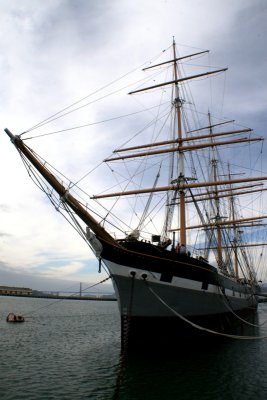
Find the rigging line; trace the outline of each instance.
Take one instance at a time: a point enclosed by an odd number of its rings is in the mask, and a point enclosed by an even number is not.
[[[110,214],[113,215],[112,212],[112,211],[118,202],[120,198],[118,197],[114,202],[111,208],[107,210],[107,212],[105,216],[106,217],[102,217],[104,218],[101,220],[105,222],[107,218]],[[112,173],[114,173],[114,169],[113,171],[110,166],[107,164],[106,164],[109,169],[110,169]],[[131,227],[126,225],[126,227],[130,229],[130,228]],[[118,183],[121,188],[122,190],[122,186]],[[116,177],[115,178],[116,180]],[[99,202],[98,203],[99,205]],[[121,230],[122,232],[122,229]]]
[[[198,64],[192,63],[189,61],[184,60],[179,62],[179,65],[187,66],[191,66],[199,68],[203,68],[208,69],[206,68],[213,69],[219,69],[224,67],[213,66],[209,64],[209,65],[202,64]],[[202,57],[207,56],[209,57],[210,53],[206,53],[206,54],[199,55],[198,57],[195,57],[196,60]]]
[[[245,205],[242,206],[243,209],[249,210],[253,212],[254,211],[256,211],[259,215],[260,217],[260,213],[264,212],[263,211],[255,210],[254,208],[248,207],[254,204],[254,202],[257,202],[260,198],[261,200],[262,194],[262,193],[257,194],[259,195],[255,195],[255,197],[251,198],[249,202]]]
[[[262,170],[262,161],[263,157],[262,156],[264,140],[263,142],[262,140],[261,144],[261,148],[257,157],[255,161],[254,160],[254,164],[255,166],[258,162],[258,160],[260,160],[261,166],[261,172]],[[254,171],[255,169],[251,167]]]
[[[182,88],[182,92],[185,97],[189,99],[189,100],[192,104],[193,108],[191,111],[192,112],[193,120],[195,126],[201,126],[196,108],[193,97],[190,85],[184,85]],[[188,120],[186,112],[183,110],[186,110],[186,106],[185,108],[183,104],[182,109],[182,113],[183,121],[185,129],[186,131],[186,127],[189,126],[189,120]],[[205,175],[203,169],[202,163],[200,161],[200,155],[201,154],[197,153],[197,161],[203,177],[205,180]],[[196,171],[195,166],[193,159],[193,154],[190,153],[190,161],[194,169],[194,171]]]
[[[175,315],[188,324],[197,329],[203,331],[216,335],[217,335],[234,339],[243,340],[254,340],[267,339],[267,336],[244,336],[229,334],[224,333],[216,331],[206,328],[194,323],[176,311],[165,302],[151,287],[146,279],[143,278],[145,283],[147,286],[150,292],[167,308]]]
[[[158,107],[158,105],[157,105],[150,108],[143,110],[138,111],[131,113],[126,114],[95,122],[89,123],[82,125],[64,129],[56,131],[54,131],[38,135],[25,138],[24,137],[24,141],[38,138],[55,134],[62,133],[69,131],[72,131],[78,129],[84,128],[90,126],[98,125],[99,124],[108,122],[122,118],[128,117],[131,116],[145,112]],[[166,104],[168,102],[166,102],[162,104]]]
[[[90,105],[110,96],[121,91],[122,90],[129,87],[133,85],[134,84],[129,84],[116,90],[112,92],[107,94],[81,106],[69,111],[64,114],[58,116],[52,119],[52,117],[45,122],[38,124],[37,126],[27,130],[19,135],[17,136],[21,137],[24,134],[29,132],[35,129],[37,129],[45,125],[63,117]],[[141,80],[140,80],[136,82],[143,81]]]
[[[110,213],[108,209],[101,204],[98,199],[94,199],[97,204],[107,213],[118,222],[124,225],[129,229],[131,229],[131,227],[126,224],[125,221],[122,220],[117,216],[112,213]],[[120,231],[125,234],[125,231],[121,228],[120,228],[116,225],[110,221],[109,220],[105,220],[108,224],[117,229]],[[103,220],[103,216],[95,212],[93,213],[98,216],[101,220]]]
[[[255,284],[256,282],[256,274],[252,266],[252,269],[249,265],[253,263],[252,262],[250,263],[251,259],[250,255],[248,255],[245,248],[240,248],[240,251],[242,255],[244,262],[247,273],[250,280]]]
[[[67,218],[59,209],[58,203],[59,199],[55,196],[55,201],[52,197],[52,192],[50,195],[48,192],[48,187],[46,184],[46,182],[41,179],[42,177],[37,174],[34,169],[31,168],[31,166],[21,153],[21,157],[26,169],[27,170],[30,177],[36,186],[47,195],[48,198],[57,211],[59,211],[63,217],[67,220],[67,222],[71,224],[76,231],[80,234],[80,233]],[[124,231],[116,225],[109,221],[107,221],[110,225],[114,227],[123,233],[124,233]],[[97,212],[92,209],[90,209],[95,215],[102,219],[103,217]],[[99,203],[100,206],[106,211],[108,210]],[[117,218],[118,221],[123,222],[118,217]],[[87,240],[83,237],[81,238],[87,242]],[[34,178],[37,180],[35,181],[32,177],[33,174]],[[30,170],[32,173],[32,175],[29,173]],[[111,214],[114,218],[115,216]]]
[[[186,47],[186,48],[206,51],[206,49],[205,48],[201,48],[195,47],[190,45],[190,46],[185,44],[179,43],[175,41],[175,45],[176,51],[179,56],[181,56],[179,49],[181,47]],[[172,47],[171,45],[170,47]],[[174,39],[174,36],[173,37]]]
[[[153,129],[152,136],[152,143],[154,143],[157,139],[161,133],[167,122],[171,113],[171,112],[168,113],[160,128],[156,134],[155,132],[157,124],[162,118],[163,117],[159,117],[159,108],[158,111]],[[145,157],[135,171],[135,175],[134,176],[136,176],[141,167],[143,168],[143,172],[141,172],[140,180],[139,183],[139,187],[142,187],[143,182],[145,174],[145,171],[147,171],[147,166],[149,162],[149,158]],[[147,205],[149,208],[149,199],[144,209],[143,215],[146,215],[145,214],[148,210]],[[139,228],[144,222],[144,219],[142,222],[142,216],[138,224]],[[158,174],[158,176],[157,181],[159,178],[160,171],[162,163],[163,162],[161,162]],[[151,201],[154,193],[150,193],[150,203]],[[133,176],[129,174],[129,178],[130,176],[132,181],[133,180]],[[161,103],[162,99],[162,95],[161,98],[159,106],[163,103]],[[123,163],[127,166],[125,162]],[[137,197],[136,199],[136,204],[137,202]],[[128,172],[128,166],[126,169],[127,169]],[[141,228],[137,229],[141,230]]]
[[[166,193],[154,206],[151,210],[147,216],[147,219],[149,216],[149,219],[147,223],[145,224],[143,229],[147,229],[147,226],[151,223],[156,231],[158,231],[158,229],[155,225],[153,220],[160,211],[164,206],[166,202],[165,201]],[[152,218],[151,215],[157,207],[159,207],[157,211],[156,209],[156,211]],[[161,206],[160,203],[163,203]],[[148,231],[147,233],[149,233]]]
[[[76,186],[85,194],[88,196],[88,195],[84,190],[77,186],[78,183],[79,183],[84,179],[91,173],[97,169],[97,168],[103,164],[103,162],[102,160],[99,164],[84,175],[76,182],[71,185],[70,187]],[[147,125],[130,139],[126,142],[119,147],[122,147],[128,143],[150,126],[155,122],[155,119],[151,121]],[[64,178],[69,180],[69,179],[55,169],[57,172],[61,174]],[[167,115],[168,115],[169,112],[160,117],[162,118]],[[39,156],[44,162],[46,162],[44,159]],[[49,164],[52,168],[54,168],[53,166]],[[113,153],[112,152],[110,156],[112,156]],[[108,162],[104,162],[107,164],[108,166]],[[164,102],[163,104],[165,104]]]
[[[72,186],[76,186],[83,192],[88,196],[89,195],[80,188],[77,185],[91,173],[94,171],[103,164],[103,161],[100,162],[100,163],[84,175],[77,181],[70,185],[70,188],[74,187]],[[135,137],[143,131],[143,130],[147,128],[145,127],[134,136]],[[151,121],[147,127],[151,125],[155,121]],[[121,147],[127,143],[129,142],[125,142]],[[158,107],[159,106],[155,106],[151,108]],[[167,115],[168,114],[164,114],[163,117]],[[129,139],[132,140],[133,138]],[[108,165],[107,161],[106,164]],[[146,111],[148,111],[147,110],[143,110]],[[111,156],[113,154],[112,152]],[[165,104],[164,102],[163,104]],[[151,109],[147,109],[149,110]],[[142,112],[141,110],[140,112]],[[129,113],[128,115],[130,115]]]
[[[242,273],[244,278],[246,278],[247,280],[251,280],[255,285],[256,280],[255,275],[255,271],[252,266],[250,254],[247,253],[247,250],[248,249],[240,247],[242,248],[239,248],[242,259],[241,256],[238,260],[238,266]],[[246,242],[247,241],[243,241],[244,245]],[[241,239],[242,242],[242,237],[240,237]]]
[[[111,273],[108,277],[102,280],[101,281],[91,285],[83,289],[82,291],[88,290],[105,282],[112,278],[112,277]]]
[[[156,131],[155,133],[157,125],[162,117],[160,117],[160,107],[166,103],[162,103],[163,96],[163,92],[162,91],[160,98],[157,111],[155,118],[155,124],[154,124],[152,133],[151,137],[151,141],[152,143],[156,142],[156,141],[163,129],[168,120],[171,113],[168,113],[166,118],[163,122],[162,127],[158,130],[157,134]],[[148,157],[145,157],[145,158],[142,164],[144,165],[143,173],[142,173],[140,181],[140,186],[143,182],[144,177],[145,173],[145,170],[148,163]],[[147,205],[144,210],[143,214],[144,216],[147,211],[146,212],[146,207],[149,207],[151,201],[153,196],[152,192],[150,195],[150,202],[148,201]],[[156,180],[155,185],[156,186],[159,176],[160,176],[161,164],[160,165],[158,173]],[[144,221],[144,219],[142,222],[142,216],[139,222],[139,226],[141,226]],[[138,168],[136,172],[138,171],[139,167]],[[167,71],[166,74],[167,76]]]
[[[33,311],[29,312],[23,315],[27,316],[35,313],[42,309],[50,307],[54,305],[55,304],[61,303],[63,301],[68,300],[65,298],[63,299],[58,299],[52,302],[51,303],[44,306],[40,307]],[[99,285],[112,278],[112,275],[109,275],[109,276],[101,281],[86,288],[81,291],[83,291],[87,290],[98,285]],[[70,298],[76,296],[80,293],[80,289],[78,292],[74,292],[71,296],[67,296],[70,297]]]
[[[233,167],[237,167],[241,169],[247,170],[251,172],[257,172],[263,174],[267,174],[267,172],[266,172],[261,169],[262,170],[254,169],[250,168],[243,165],[235,164],[236,163],[231,163],[230,166]],[[223,165],[229,165],[229,161],[224,161],[220,159],[220,163],[223,169]],[[204,154],[203,153],[201,157],[205,159],[209,159],[207,158],[209,157]],[[247,147],[249,146],[248,144],[243,147]],[[240,145],[239,147],[241,147]]]
[[[86,178],[87,176],[93,172],[103,164],[103,161],[101,161],[101,162],[85,174],[77,181],[73,183],[70,187],[71,188],[75,186],[76,187],[80,190],[86,195],[89,197],[89,196],[84,190],[77,186],[80,182]]]
[[[139,222],[137,229],[141,231],[144,225],[145,219],[146,219],[148,215],[147,214],[152,200],[153,194],[153,192],[151,192],[149,196],[148,200],[143,211],[143,213],[139,221]],[[160,176],[161,166],[162,166],[160,163],[160,166],[154,182],[153,187],[154,188],[156,187]]]
[[[223,288],[220,286],[219,286],[224,303],[230,312],[237,318],[241,321],[248,325],[253,326],[257,328],[259,328],[267,323],[267,319],[263,322],[260,324],[253,324],[240,317],[234,311],[230,304],[230,302],[228,298],[224,292]],[[254,294],[253,295],[254,297]]]
[[[24,165],[25,169],[26,169],[28,174],[30,178],[37,187],[46,194],[46,192],[42,183],[45,180],[43,180],[41,175],[38,175],[28,160],[24,155],[24,154],[20,152],[20,156]],[[35,180],[33,178],[34,176]]]
[[[228,75],[224,74],[223,85],[222,97],[221,110],[220,114],[222,115],[223,113],[224,104],[225,100],[226,84],[227,76]]]
[[[141,168],[141,167],[144,162],[142,160],[142,162],[138,167],[134,174],[130,174],[126,163],[124,162],[127,173],[128,171],[129,178],[125,178],[123,182],[119,182],[117,177],[114,173],[114,170],[111,169],[112,172],[117,182],[117,184],[121,189],[121,191],[126,190],[126,189],[131,183],[139,188],[142,188],[141,183],[138,183],[133,180],[136,176],[141,174],[141,179],[142,179],[144,172],[148,169],[145,167],[140,171],[137,170]],[[135,205],[132,205],[131,200],[131,198],[127,197],[126,201],[128,202],[129,206],[131,209],[133,214],[131,218],[130,224],[131,226],[131,222],[134,214],[139,220],[139,224],[140,223],[140,219],[137,214],[135,210],[135,206],[137,202],[137,196],[134,196],[135,201]],[[120,195],[115,201],[112,207],[113,209],[116,204],[117,204],[121,197]],[[125,188],[123,190],[122,186],[126,181],[127,185],[123,187]],[[122,175],[117,173],[118,175],[123,177]],[[107,164],[109,168],[111,167]],[[132,228],[129,226],[130,230]]]
[[[214,105],[213,97],[214,99],[213,92],[213,81],[214,80],[210,79],[209,84],[209,89],[210,105],[210,106],[213,111],[213,103]],[[210,65],[211,63],[211,55],[212,54],[208,53],[208,61]],[[222,113],[223,112],[220,112],[220,116]],[[211,127],[210,129],[212,129]]]
[[[109,274],[109,272],[106,267],[103,261],[102,263],[102,267],[106,273],[108,276]],[[110,275],[111,277],[112,280],[112,275]]]
[[[163,118],[171,113],[169,110],[169,106],[167,112],[165,112],[165,108],[163,111],[161,116],[157,119],[157,117],[154,118],[150,121],[141,129],[133,136],[129,139],[120,145],[116,150],[119,151],[119,149],[123,147],[127,144],[129,143],[139,135],[144,132],[147,128],[151,127],[156,121]],[[162,103],[164,104],[168,103],[167,101],[166,103]],[[163,113],[164,111],[164,115]]]
[[[189,107],[183,107],[187,110],[193,112],[197,112],[195,113],[200,114],[206,116],[207,116],[207,112],[201,111],[199,111],[196,107],[194,103],[192,103],[194,107],[194,109],[193,109]],[[224,117],[223,118],[218,116],[216,116],[212,114],[211,117],[217,120],[222,121],[225,123],[230,122],[235,122],[233,121],[228,121],[228,118]],[[246,128],[244,129],[249,129],[249,127],[247,126],[235,123],[232,125],[239,127]],[[191,104],[191,102],[187,102],[186,104]],[[200,124],[199,126],[201,126]],[[191,90],[190,91],[191,93]]]
[[[125,86],[112,92],[107,94],[81,106],[69,111],[64,114],[58,116],[52,119],[48,119],[47,122],[40,123],[40,124],[18,135],[20,137],[26,133],[27,133],[35,129],[37,129],[45,125],[61,118],[72,113],[90,105],[110,96],[114,94],[119,92],[124,89],[127,88],[133,84],[129,84]]]
[[[114,184],[106,190],[100,193],[104,193],[107,191],[113,190],[114,187],[115,189],[118,185],[121,188],[124,183],[129,181],[129,178],[137,177],[138,175],[143,174],[144,171],[147,171],[146,172],[151,169],[158,165],[158,161],[157,163],[152,164],[151,163],[149,167],[146,166],[146,168],[141,170],[142,171],[135,171],[135,173],[128,177],[125,176],[118,171],[113,170],[108,163],[106,163],[107,167],[111,170],[112,173],[117,173],[115,174],[123,179],[120,183],[116,177],[117,182],[118,183]],[[137,182],[133,182],[136,186],[138,185]]]
[[[142,160],[142,161],[138,166],[134,173],[135,174],[130,174],[129,170],[128,172],[128,167],[124,160],[123,161],[123,162],[128,173],[129,178],[124,177],[124,181],[120,183],[119,182],[117,183],[121,185],[124,182],[128,182],[128,184],[125,188],[132,182],[134,183],[133,180],[134,177],[141,174],[141,181],[142,181],[144,173],[148,168],[146,167],[147,163],[147,157]],[[167,117],[163,123],[163,124],[158,134],[159,135],[163,129],[166,123],[170,113],[168,111],[168,114],[165,114],[164,117],[167,115]],[[139,188],[141,187],[141,183],[136,184],[138,187]],[[140,169],[143,164],[145,164],[146,165],[142,167],[144,168],[140,171]],[[153,165],[149,167],[150,168],[154,167],[153,166]],[[157,121],[156,119],[152,122],[156,121],[155,122]],[[112,169],[110,170],[113,172],[114,172]],[[129,180],[130,178],[130,182]]]
[[[205,225],[205,219],[200,209],[193,193],[190,187],[189,190],[189,191],[193,200],[195,206],[200,219],[203,225],[204,223]],[[206,237],[208,241],[211,241],[213,236],[213,231],[209,229],[204,231]]]
[[[70,179],[57,169],[51,164],[42,157],[32,149],[28,147],[28,148],[33,154],[36,158],[38,158],[41,163],[43,163],[44,167],[46,165],[58,174],[63,178],[69,182],[70,183],[71,183]]]
[[[60,213],[69,223],[77,232],[81,237],[89,246],[92,249],[88,241],[84,230],[80,224],[75,216],[75,213],[73,213],[69,206],[63,201],[63,203],[61,200],[61,207],[66,213],[69,217],[71,219],[69,219],[65,216],[63,212],[59,211],[59,209],[60,203],[57,210],[57,207],[56,210],[60,212]],[[71,221],[72,219],[72,223]]]
[[[48,195],[49,199],[56,209],[56,210],[60,212],[60,213],[66,220],[78,233],[87,244],[88,244],[88,242],[86,236],[82,235],[81,234],[70,221],[59,209],[60,205],[57,208],[56,205],[57,204],[56,202],[51,200],[50,197]],[[104,220],[105,221],[111,226],[124,233],[124,231],[116,225],[110,221],[106,221],[106,216],[105,218],[97,212],[81,203],[84,208],[88,209],[103,221]],[[66,212],[70,215],[71,219],[75,221],[75,225],[76,223],[76,218],[71,214],[75,214],[72,212],[68,212],[62,204],[61,207],[61,208],[65,209]],[[109,211],[107,209],[98,202],[97,202],[105,211]],[[117,219],[118,221],[123,222],[118,217]],[[112,213],[111,216],[115,217]],[[57,197],[57,203],[59,199]],[[45,192],[46,194],[48,193],[46,192]]]
[[[30,164],[25,163],[25,159],[23,161],[28,171],[29,176],[39,189],[45,193],[51,203],[54,207],[66,220],[81,237],[84,241],[88,244],[85,234],[82,228],[78,222],[78,221],[66,206],[67,205],[63,203],[57,198],[53,199],[52,195],[53,194],[48,192],[48,188],[45,181],[41,180],[39,175],[34,172],[36,171],[32,170],[32,169]],[[68,219],[64,213],[59,209],[62,208],[69,215],[70,219]],[[31,176],[30,172],[31,170],[32,174]],[[72,220],[74,222],[71,222],[71,218]],[[33,178],[34,176],[35,180]]]
[[[94,199],[97,203],[98,205],[104,209],[107,214],[105,217],[105,220],[109,214],[114,218],[125,225],[128,229],[132,229],[130,225],[126,225],[124,221],[120,220],[117,216],[112,214],[111,211],[120,199],[120,197],[118,197],[111,209],[108,209],[103,206],[100,202],[95,199]],[[117,172],[115,173],[123,178],[123,180],[122,182],[118,182],[116,175],[115,178],[117,180],[117,184],[112,186],[110,189],[118,185],[122,188],[122,184],[126,182],[129,182],[129,179],[125,177]],[[146,170],[153,168],[156,165],[158,165],[158,163],[154,163],[148,168]],[[133,176],[136,176],[143,173],[143,171],[140,171]],[[130,202],[129,205],[131,208],[134,213],[134,210]],[[108,168],[110,168],[112,173],[114,173],[114,169],[113,171],[107,163]],[[127,199],[131,199],[133,197],[128,196]],[[134,182],[133,182],[136,186],[138,184]],[[119,229],[123,232],[125,232],[121,230],[123,229]]]
[[[130,228],[130,227],[126,225],[124,221],[123,221],[115,215],[113,214],[96,199],[93,200],[103,209],[103,210],[109,214],[116,220],[121,223],[122,223],[128,227],[126,228]],[[103,215],[100,215],[98,211],[91,209],[93,208],[87,207],[87,203],[83,205],[85,208],[90,210],[92,212],[98,217],[102,220],[106,218],[107,217],[103,217]],[[109,221],[107,221],[110,225],[119,230],[123,233],[125,233],[124,230],[123,230],[113,223]],[[81,189],[79,187],[79,189],[87,195],[89,195]]]
[[[57,116],[63,112],[69,109],[77,104],[99,92],[108,87],[121,80],[130,74],[138,70],[144,65],[148,63],[148,61],[145,61],[147,62],[141,64],[140,66],[136,67],[120,77],[112,81],[108,84],[101,87],[100,88],[79,100],[64,108],[37,124],[20,134],[20,136],[21,136],[26,133],[43,125],[46,123],[52,122],[55,119],[51,119]],[[159,58],[162,53],[161,51],[161,53],[154,57],[150,62],[154,61],[153,60]],[[56,119],[60,118],[59,116],[58,118],[54,118]],[[62,115],[63,116],[67,114],[69,113]],[[113,94],[114,92],[110,93]],[[75,111],[74,109],[72,112]],[[127,87],[131,85],[126,86]]]
[[[25,167],[28,171],[28,174],[30,170],[31,171],[36,180],[36,182],[32,179],[35,184],[37,184],[37,187],[43,191],[47,194],[48,192],[48,187],[46,182],[42,177],[41,175],[37,174],[35,170],[33,169],[31,163],[30,165],[28,161],[21,153],[21,157],[25,166]],[[69,182],[68,186],[69,190],[72,186],[70,180],[62,174],[50,165],[50,167],[56,171],[65,178]],[[88,196],[88,194],[78,187],[77,187],[79,190]],[[75,194],[80,197],[82,197],[77,193]],[[30,173],[29,176],[31,177]],[[55,204],[55,203],[56,202],[52,203]],[[44,188],[46,187],[47,189]]]
[[[131,224],[127,224],[119,219],[114,215],[111,212],[119,201],[121,197],[117,197],[114,202],[112,206],[108,211],[107,209],[107,213],[104,219],[106,222],[106,218],[110,215],[120,222],[123,222],[123,225],[129,229],[130,231],[131,229]],[[114,177],[117,182],[117,186],[118,184],[122,191],[123,190],[123,186],[122,186],[124,182],[128,182],[128,183],[125,188],[126,189],[128,185],[132,182],[134,183],[133,180],[134,176],[129,175],[131,179],[124,179],[124,181],[123,182],[119,182],[116,174],[115,174],[113,169],[106,163],[108,167],[111,171],[112,172]],[[130,199],[127,199],[129,206],[132,210],[133,213],[137,216],[136,212],[135,211],[134,206],[131,205]],[[123,233],[122,229],[121,230]]]
[[[106,216],[103,218],[106,222],[106,218],[110,215],[120,222],[121,222],[130,230],[131,230],[131,226],[130,225],[125,223],[126,222],[119,219],[119,218],[111,213],[112,210],[116,205],[119,202],[120,198],[119,196],[115,201],[110,209],[106,210],[107,212]],[[131,205],[130,200],[128,200],[129,205],[132,210],[133,214],[138,218],[139,218],[137,214],[136,215],[135,207]],[[119,181],[117,184],[122,188],[121,184],[125,181],[129,182],[128,178],[127,180],[126,178],[120,185]],[[125,233],[121,228],[120,231]],[[114,172],[111,168],[111,172],[113,172],[114,174]],[[103,207],[100,203],[98,204]],[[137,199],[135,196],[134,198],[137,200]],[[138,173],[142,173],[142,170],[141,172]],[[133,179],[133,178],[134,177],[130,178]],[[110,169],[109,165],[108,166]],[[116,180],[116,177],[115,178]],[[139,223],[140,225],[140,222]]]
[[[66,176],[52,165],[33,150],[31,149],[30,149],[35,156],[45,165],[45,164],[55,172],[60,175],[61,179],[64,178],[68,183],[69,190],[70,189],[74,187],[74,186],[79,190],[85,195],[88,197],[89,197],[88,193],[78,186],[76,185],[81,181],[79,181],[76,183],[72,183],[68,177]],[[87,175],[92,172],[102,164],[102,162],[99,164],[87,173]],[[22,159],[23,158],[25,157],[21,155]],[[27,166],[28,164],[28,160],[26,164]],[[85,177],[84,175],[83,179]],[[81,197],[80,194],[79,197]],[[85,200],[83,199],[82,199],[83,201]]]

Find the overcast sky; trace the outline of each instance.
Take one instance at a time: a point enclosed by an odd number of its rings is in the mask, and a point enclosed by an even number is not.
[[[20,133],[87,94],[137,67],[170,45],[174,36],[179,45],[211,50],[213,64],[222,67],[229,67],[225,93],[231,106],[224,109],[225,115],[236,119],[244,125],[254,128],[258,134],[266,137],[267,107],[267,53],[266,49],[267,31],[267,2],[262,0],[47,0],[0,0],[0,21],[1,25],[0,48],[0,103],[1,128],[0,143],[1,196],[0,201],[0,284],[9,284],[29,286],[38,289],[55,289],[60,283],[56,279],[73,281],[94,282],[103,279],[105,275],[97,273],[98,264],[83,241],[51,206],[29,178],[16,151],[3,131],[7,127],[15,134]],[[109,154],[90,154],[90,163],[96,163]],[[73,141],[73,147],[78,148],[78,144]],[[63,282],[66,288],[69,282]]]

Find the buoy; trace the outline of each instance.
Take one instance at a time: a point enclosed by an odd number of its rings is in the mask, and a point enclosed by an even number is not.
[[[20,315],[16,315],[13,313],[9,313],[6,318],[6,321],[9,322],[23,322],[25,321],[24,317]]]

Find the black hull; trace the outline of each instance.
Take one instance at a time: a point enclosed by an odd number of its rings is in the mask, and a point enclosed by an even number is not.
[[[153,348],[180,347],[184,341],[206,339],[211,340],[215,338],[224,339],[231,335],[242,335],[241,330],[249,325],[241,320],[254,318],[257,307],[257,298],[255,294],[255,288],[248,282],[239,280],[221,273],[209,263],[202,259],[192,257],[188,254],[178,254],[173,251],[165,250],[146,242],[122,242],[120,246],[115,246],[102,240],[101,244],[102,248],[101,257],[112,277],[121,315],[121,338],[122,348],[127,350]]]
[[[253,309],[245,309],[238,312],[239,319],[230,312],[218,315],[211,315],[203,317],[192,317],[188,318],[189,321],[199,326],[216,332],[217,334],[198,329],[177,317],[158,318],[154,317],[149,318],[145,317],[121,317],[121,340],[122,350],[127,350],[127,352],[146,351],[166,351],[179,352],[183,350],[184,343],[191,347],[200,345],[205,342],[216,341],[223,341],[227,339],[231,339],[228,335],[232,335],[233,337],[248,335],[253,336],[257,334],[256,330],[257,320],[257,307]]]
[[[102,241],[103,249],[101,256],[102,258],[131,268],[135,268],[162,274],[161,281],[171,282],[172,278],[177,276],[178,277],[204,282],[208,284],[218,284],[218,276],[216,268],[203,260],[191,257],[187,254],[178,254],[174,251],[164,250],[149,243],[137,241],[133,242],[123,241],[123,248],[116,247],[109,243]]]

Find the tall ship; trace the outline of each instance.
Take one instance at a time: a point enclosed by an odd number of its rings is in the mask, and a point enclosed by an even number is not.
[[[262,153],[262,137],[255,134],[252,129],[239,125],[235,121],[216,116],[206,105],[210,98],[217,104],[209,92],[218,78],[222,84],[227,68],[204,68],[200,64],[209,52],[201,50],[185,55],[179,53],[174,40],[170,47],[160,55],[156,61],[147,63],[142,72],[145,77],[135,82],[132,90],[128,93],[127,86],[119,81],[115,82],[125,94],[125,110],[120,117],[124,120],[120,125],[118,115],[105,119],[112,122],[112,131],[105,127],[103,140],[115,143],[117,136],[121,142],[99,166],[107,168],[92,188],[80,188],[81,180],[75,181],[67,178],[28,145],[29,139],[50,134],[50,125],[79,108],[77,103],[28,130],[15,136],[9,129],[5,131],[18,151],[30,175],[46,194],[56,209],[61,212],[89,245],[101,267],[106,269],[113,283],[120,311],[122,344],[133,345],[164,342],[187,336],[212,335],[234,336],[238,325],[247,323],[247,318],[257,310],[259,287],[260,261],[264,260],[266,230],[264,222],[267,216],[261,210],[267,177],[250,159],[255,155],[256,163]],[[97,101],[118,92],[111,88],[109,94],[97,92]],[[133,113],[128,112],[127,99],[135,104]],[[64,125],[63,131],[67,134],[75,128]],[[78,127],[92,131],[93,123]],[[115,135],[114,125],[118,120],[118,131]],[[199,103],[193,99],[193,95],[201,99]],[[74,146],[79,149],[79,141]],[[98,192],[88,194],[88,190]]]

